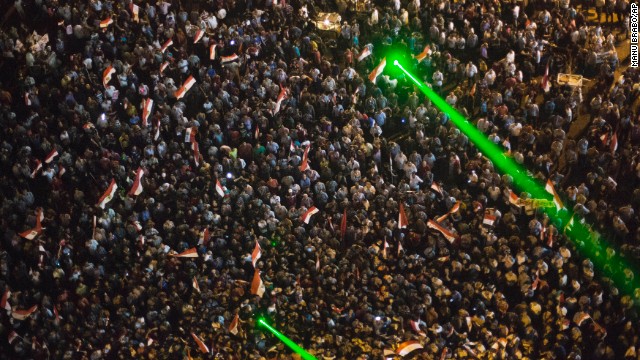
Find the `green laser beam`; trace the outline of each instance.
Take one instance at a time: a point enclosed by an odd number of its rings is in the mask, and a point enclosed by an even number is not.
[[[612,280],[616,287],[630,296],[640,300],[640,278],[636,277],[635,267],[618,251],[604,239],[580,221],[573,221],[571,226],[567,226],[574,215],[571,211],[563,209],[558,212],[553,208],[543,208],[543,210],[558,229],[564,229],[567,236],[585,256],[592,260],[594,267],[598,268],[604,275]],[[487,156],[500,171],[511,176],[515,186],[529,193],[533,198],[540,199],[552,200],[553,196],[547,192],[541,184],[527,174],[526,169],[504,154],[503,150],[491,141],[462,115],[445,101],[436,93],[403,67],[397,59],[392,63],[399,68],[431,101],[435,106],[448,115],[451,122],[467,136],[483,154]]]
[[[274,328],[265,322],[264,319],[260,319],[257,321],[266,328],[275,336],[292,350],[296,353],[301,356],[303,360],[318,360],[304,349],[291,340]]]

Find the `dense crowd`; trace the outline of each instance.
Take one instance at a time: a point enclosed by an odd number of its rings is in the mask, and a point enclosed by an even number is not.
[[[16,0],[4,14],[0,39],[2,58],[0,81],[1,180],[0,345],[1,359],[290,359],[292,352],[255,322],[261,316],[319,359],[379,359],[396,355],[409,340],[421,346],[406,356],[418,359],[640,359],[640,289],[630,294],[600,272],[598,266],[578,252],[575,246],[506,174],[498,173],[491,162],[406,78],[374,73],[389,50],[409,52],[406,61],[418,75],[544,185],[549,180],[569,210],[611,240],[632,263],[640,260],[640,230],[635,210],[640,203],[640,71],[630,68],[618,73],[617,41],[628,37],[628,0],[540,1],[521,2],[396,0],[367,3],[365,12],[355,12],[351,3],[312,0],[171,2]],[[592,82],[589,91],[555,82],[557,73],[582,74]],[[343,17],[333,30],[320,30],[314,20],[320,12],[337,12]],[[577,119],[590,123],[586,131],[570,137],[568,132]],[[589,19],[588,9],[596,8],[598,19]],[[633,282],[633,272],[616,281]]]

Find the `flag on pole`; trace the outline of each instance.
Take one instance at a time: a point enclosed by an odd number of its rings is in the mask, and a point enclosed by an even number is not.
[[[258,261],[261,257],[262,255],[261,248],[257,240],[253,251],[251,257],[254,268],[256,267],[257,260]]]
[[[308,155],[310,147],[310,145],[308,145],[305,149],[303,156],[303,158],[301,164],[299,168],[300,171],[303,172],[309,169],[310,169],[310,167],[308,163]]]
[[[235,61],[239,59],[238,55],[234,53],[235,54],[233,54],[229,56],[221,56],[220,59],[221,64],[225,64],[226,63]]]
[[[415,55],[415,59],[419,62],[421,62],[429,56],[430,56],[432,52],[429,45],[426,45],[421,53],[417,55]]]
[[[195,44],[202,39],[205,33],[206,32],[202,29],[198,29],[195,34],[194,38],[194,42],[193,43]]]
[[[57,155],[58,157],[59,153],[56,151],[58,150],[54,148],[47,156],[44,161],[44,162],[48,164],[52,162]]]
[[[225,195],[224,189],[219,180],[219,178],[216,182],[216,186],[215,187],[216,191],[220,197],[224,197]]]
[[[387,249],[389,246],[387,241],[385,237],[384,241],[382,255],[385,260],[387,257]]]
[[[194,276],[192,281],[192,285],[196,292],[197,291],[199,294],[201,291],[196,277]]]
[[[290,152],[294,152],[295,150],[295,146],[293,140],[291,140],[290,145]]]
[[[358,56],[357,60],[360,62],[364,60],[366,58],[372,54],[370,47],[368,45],[364,47],[364,48],[360,53]]]
[[[206,226],[201,233],[199,239],[198,245],[202,245],[202,244],[206,245],[209,242],[210,238],[210,233],[208,228]]]
[[[193,152],[194,162],[197,168],[198,167],[200,166],[200,157],[199,146],[198,142],[195,141],[191,143],[191,147]]]
[[[457,235],[453,233],[436,222],[432,220],[429,220],[427,224],[428,227],[432,229],[436,230],[442,234],[450,243],[454,243],[457,238]]]
[[[192,77],[194,76],[189,76],[182,86],[177,90],[174,94],[177,100],[181,99],[187,92],[196,82],[196,80]]]
[[[278,113],[280,111],[282,102],[287,96],[287,92],[286,88],[282,87],[281,88],[281,89],[277,99],[273,114],[274,115]]]
[[[410,323],[411,328],[419,335],[425,337],[426,335],[426,333],[420,329],[420,326],[419,321],[417,321],[411,320]]]
[[[436,182],[435,181],[431,184],[430,189],[434,191],[441,196],[443,195],[443,190],[441,186]]]
[[[509,201],[511,204],[520,207],[524,206],[523,205],[520,198],[511,190],[510,189]]]
[[[143,186],[141,181],[143,174],[144,176],[144,171],[139,167],[136,172],[136,176],[133,185],[128,194],[130,196],[136,196],[143,192]]]
[[[210,60],[214,60],[216,55],[216,50],[217,44],[212,44],[210,47]]]
[[[166,61],[162,64],[161,65],[160,70],[160,74],[162,75],[164,71],[165,71],[169,64],[169,63],[170,62]]]
[[[107,203],[111,201],[113,198],[118,187],[114,179],[113,178],[109,186],[102,196],[100,198],[97,205],[101,208],[104,209]]]
[[[137,221],[133,221],[132,223],[134,226],[137,232],[139,232],[143,230],[143,228],[140,222],[140,221],[135,220]],[[95,227],[94,228],[95,230]],[[94,232],[95,234],[95,231]]]
[[[103,72],[103,85],[106,89],[108,84],[112,77],[112,76],[116,71],[112,66],[108,66]]]
[[[142,126],[146,128],[147,127],[149,126],[148,119],[151,113],[151,112],[153,105],[153,100],[150,98],[143,100],[143,107],[142,122]]]
[[[198,346],[198,347],[202,353],[208,354],[209,353],[209,349],[206,345],[196,334],[192,332],[191,335],[193,339],[194,339]]]
[[[545,93],[550,91],[551,85],[549,81],[549,63],[547,60],[546,70],[545,68],[545,73],[541,82],[541,86]]]
[[[103,29],[108,27],[109,25],[113,24],[113,19],[110,17],[106,19],[101,21],[99,26]]]
[[[170,255],[172,256],[180,258],[195,258],[199,257],[199,256],[195,247],[193,247],[178,254]]]
[[[255,269],[254,274],[254,276],[251,285],[251,294],[256,295],[260,297],[262,297],[266,289],[266,288],[260,276],[260,273],[258,269]]]
[[[554,188],[553,184],[550,179],[548,179],[545,185],[545,189],[548,193],[552,194],[554,199],[553,200],[557,210],[559,211],[560,209],[564,208],[564,206],[560,198],[556,192]]]
[[[239,318],[238,314],[236,314],[229,327],[229,332],[235,335],[239,334],[238,333],[238,328]]]
[[[136,22],[139,22],[139,10],[140,10],[139,6],[132,3],[130,5],[130,11],[131,11],[133,16],[133,20]]]
[[[171,38],[170,38],[162,45],[161,49],[160,49],[163,54],[168,48],[168,47],[173,45],[173,42]]]
[[[346,207],[343,212],[343,215],[341,221],[341,225],[340,227],[342,240],[344,240],[344,237],[346,233],[347,223],[347,212]]]
[[[11,306],[8,300],[10,300],[9,299],[11,295],[11,292],[8,287],[3,294],[2,298],[0,300],[0,308],[9,311],[11,311]]]
[[[614,155],[618,147],[618,141],[617,132],[614,132],[612,138],[611,136],[611,141],[609,145],[610,147],[610,152]]]
[[[400,344],[396,350],[396,354],[403,357],[416,350],[421,349],[424,347],[417,341],[413,340],[409,341],[407,341]]]
[[[186,129],[185,134],[185,142],[188,143],[195,141],[195,136],[197,132],[197,128],[194,126]]]
[[[42,169],[42,162],[40,160],[36,159],[35,162],[36,162],[36,166],[34,170],[33,170],[31,174],[31,178],[34,178],[37,173]]]
[[[12,345],[14,341],[18,338],[19,338],[18,334],[14,331],[13,330],[9,333],[8,338],[8,342],[11,346]]]
[[[386,58],[383,58],[379,65],[375,67],[368,77],[369,79],[372,83],[375,83],[378,76],[380,76],[383,72],[386,65]]]
[[[26,92],[24,96],[25,105],[27,106],[31,106],[32,104],[31,99],[30,101],[30,96],[28,92]]]
[[[313,206],[307,210],[303,215],[301,219],[305,224],[308,224],[310,220],[311,216],[319,212],[319,208],[318,210],[315,206]]]
[[[156,130],[156,131],[154,135],[154,141],[157,141],[160,137],[160,119],[157,119],[156,124],[155,122]]]
[[[405,212],[403,203],[401,202],[400,201],[399,208],[398,227],[398,229],[404,229],[408,226],[408,222],[407,217]]]
[[[14,308],[11,313],[11,314],[14,319],[22,321],[26,319],[30,316],[38,309],[38,305],[35,305],[30,308],[25,310],[17,310]]]
[[[486,225],[490,226],[494,226],[496,219],[495,212],[493,211],[494,210],[489,208],[485,210],[485,211],[483,219],[483,224]]]

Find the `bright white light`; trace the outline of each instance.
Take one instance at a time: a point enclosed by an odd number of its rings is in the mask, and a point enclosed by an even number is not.
[[[380,321],[382,319],[380,318],[382,317],[379,316],[375,317],[376,322],[377,321]]]
[[[324,25],[327,26],[331,25],[330,24],[330,21],[327,19],[324,20]]]
[[[228,179],[232,179],[233,176],[232,173],[231,174],[230,172],[226,174],[226,176]]]
[[[399,66],[399,64],[398,60],[394,60],[394,63],[392,63],[396,66]]]

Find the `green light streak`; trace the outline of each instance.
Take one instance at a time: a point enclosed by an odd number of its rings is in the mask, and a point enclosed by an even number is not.
[[[303,360],[318,360],[304,349],[275,329],[265,322],[264,319],[258,319],[258,323],[262,325],[266,328],[275,336],[292,350],[296,353],[301,356]]]
[[[564,229],[567,236],[585,256],[591,259],[595,267],[601,271],[605,276],[611,279],[616,287],[637,300],[640,300],[640,278],[633,276],[637,272],[632,264],[611,245],[592,231],[587,225],[583,224],[576,218],[572,226],[566,226],[574,214],[569,210],[563,209],[558,212],[554,208],[541,208],[559,230]],[[526,169],[504,154],[503,149],[496,145],[430,88],[420,81],[396,60],[392,63],[402,70],[406,75],[431,101],[435,106],[448,115],[451,122],[463,132],[483,154],[487,156],[500,171],[511,176],[516,187],[531,194],[531,198],[553,200],[552,195],[547,192],[541,184],[527,174]]]

